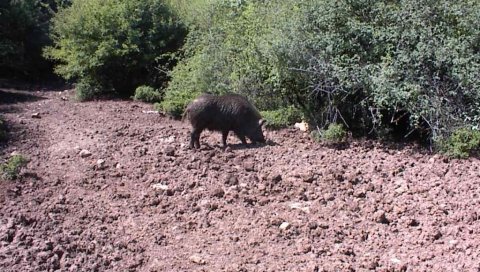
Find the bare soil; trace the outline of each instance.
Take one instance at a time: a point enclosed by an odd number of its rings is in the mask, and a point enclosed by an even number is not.
[[[480,271],[480,163],[478,159],[449,160],[411,145],[384,146],[372,141],[352,141],[348,147],[340,150],[313,142],[307,134],[293,129],[266,132],[268,145],[243,147],[231,134],[227,150],[221,149],[221,133],[204,132],[201,139],[202,150],[188,150],[190,125],[151,112],[151,105],[132,101],[97,101],[81,103],[74,100],[72,91],[19,91],[3,89],[0,93],[0,111],[9,126],[10,140],[0,146],[0,160],[5,161],[13,152],[26,156],[30,161],[16,181],[0,180],[0,271]]]

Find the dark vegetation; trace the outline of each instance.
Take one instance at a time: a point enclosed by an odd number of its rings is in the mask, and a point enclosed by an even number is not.
[[[54,66],[54,72],[76,86],[78,98],[84,100],[107,94],[133,96],[137,99],[157,103],[155,107],[175,117],[180,117],[188,103],[201,92],[220,94],[233,92],[245,95],[265,114],[268,127],[281,127],[303,119],[307,120],[315,131],[329,131],[329,124],[339,124],[354,136],[376,137],[386,140],[420,140],[454,157],[463,157],[478,148],[477,137],[480,117],[480,2],[468,0],[452,1],[415,0],[393,1],[275,0],[269,1],[143,0],[137,1],[115,0],[41,0],[7,0],[0,3],[0,73],[9,77],[42,78]],[[333,134],[344,137],[344,133],[332,126]]]

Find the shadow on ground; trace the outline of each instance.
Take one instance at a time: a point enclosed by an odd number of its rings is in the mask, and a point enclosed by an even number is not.
[[[15,103],[32,102],[37,101],[45,99],[44,97],[28,93],[24,91],[9,90],[1,89],[0,90],[0,105],[17,104]]]

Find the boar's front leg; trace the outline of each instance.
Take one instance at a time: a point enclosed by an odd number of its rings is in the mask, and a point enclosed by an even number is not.
[[[227,139],[229,131],[228,130],[224,130],[223,132],[222,130],[222,142],[224,149],[227,145]]]

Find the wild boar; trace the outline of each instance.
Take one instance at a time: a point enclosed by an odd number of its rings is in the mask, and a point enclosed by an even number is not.
[[[265,139],[261,129],[264,121],[256,108],[243,96],[236,94],[228,94],[219,96],[210,94],[201,94],[187,106],[184,115],[190,122],[192,127],[190,142],[190,148],[200,148],[200,134],[206,129],[213,131],[220,131],[222,134],[222,139],[223,147],[226,147],[226,142],[229,131],[233,131],[243,144],[246,144],[246,136],[253,143],[259,142],[264,143]]]

